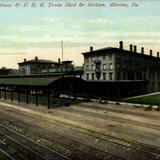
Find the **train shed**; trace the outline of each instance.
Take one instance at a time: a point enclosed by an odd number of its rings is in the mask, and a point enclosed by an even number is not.
[[[81,92],[79,91],[84,85],[85,81],[79,78],[73,77],[55,77],[49,78],[45,77],[41,78],[22,77],[14,78],[9,77],[7,78],[0,78],[0,98],[9,99],[11,99],[11,101],[16,100],[20,103],[22,101],[27,103],[27,104],[31,103],[35,103],[38,107],[39,102],[40,103],[48,106],[49,109],[51,102],[51,101],[53,97],[57,97],[58,96],[62,93],[70,93],[74,94],[76,92]]]

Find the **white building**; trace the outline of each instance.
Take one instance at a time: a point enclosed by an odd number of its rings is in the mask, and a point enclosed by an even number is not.
[[[119,48],[109,47],[96,50],[93,50],[93,47],[90,47],[90,51],[88,52],[82,53],[84,57],[84,79],[87,80],[100,80],[104,81],[109,80],[117,81],[121,80],[142,81],[147,81],[148,83],[148,88],[149,92],[159,91],[160,87],[160,58],[159,52],[157,52],[157,56],[153,56],[153,52],[150,49],[149,54],[145,54],[144,49],[145,48],[141,47],[141,51],[137,53],[137,46],[130,44],[129,49],[130,50],[127,50],[123,49],[123,43],[124,42],[120,41],[119,46]]]
[[[115,80],[115,55],[110,52],[107,52],[108,49],[110,49],[110,48],[106,48],[94,51],[93,52],[93,47],[90,47],[90,52],[82,53],[84,56],[84,79],[87,80]]]

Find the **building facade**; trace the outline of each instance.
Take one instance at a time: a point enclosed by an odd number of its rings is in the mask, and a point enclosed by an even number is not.
[[[19,74],[23,75],[38,74],[42,72],[44,70],[48,70],[52,68],[56,68],[62,64],[59,62],[57,62],[49,60],[38,59],[38,57],[35,57],[35,59],[29,60],[28,61],[25,59],[24,58],[24,62],[18,63],[19,67]]]
[[[87,80],[115,80],[115,54],[112,54],[106,51],[111,48],[109,48],[93,51],[93,49],[91,46],[90,51],[90,52],[83,53],[84,57],[84,79]]]
[[[116,48],[110,47],[97,50],[93,50],[93,47],[90,47],[90,51],[88,52],[82,53],[84,57],[84,79],[87,80],[100,80],[104,81],[109,80],[147,80],[148,82],[148,91],[151,92],[159,91],[160,89],[160,63],[159,52],[157,52],[157,57],[153,56],[152,50],[151,49],[149,55],[144,54],[144,50],[143,46],[141,49],[141,53],[137,53],[137,46],[130,45],[128,50],[124,50],[123,47],[123,43],[124,42],[120,41],[119,48]]]
[[[47,74],[45,75],[54,74],[62,74],[64,73],[66,75],[79,75],[81,77],[83,74],[83,68],[81,67],[73,67],[75,66],[71,63],[74,61],[66,60],[61,62],[59,58],[58,61],[59,62],[52,61],[50,60],[38,59],[38,57],[35,57],[35,59],[29,60],[24,59],[24,62],[18,63],[19,67],[19,74],[21,75],[25,75],[42,74]]]
[[[71,63],[74,61],[70,61],[68,60],[60,62],[60,58],[58,61],[59,62],[58,65],[54,65],[53,67],[48,70],[48,69],[43,70],[42,72],[45,73],[61,73],[74,71],[74,65]]]

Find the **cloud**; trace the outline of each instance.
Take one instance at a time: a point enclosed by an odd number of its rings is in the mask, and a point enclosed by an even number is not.
[[[93,41],[97,42],[107,40],[109,39],[110,41],[114,40],[114,41],[120,38],[126,40],[131,40],[131,39],[135,41],[136,40],[148,42],[152,41],[157,42],[159,42],[160,40],[160,32],[115,32],[103,31],[99,32],[93,31],[93,33],[87,34],[85,36],[85,33],[75,33],[74,31],[72,36],[69,36],[69,33],[62,34],[53,36],[52,34],[48,35],[41,36],[41,35],[35,37],[33,36],[31,37],[19,36],[15,34],[14,34],[10,36],[0,36],[0,40],[1,42],[0,44],[2,48],[3,46],[3,44],[9,46],[25,45],[25,44],[29,46],[30,45],[42,44],[55,44],[60,43],[61,40],[77,43],[86,43],[90,41],[90,40]]]
[[[84,23],[85,24],[99,24],[97,25],[105,24],[109,22],[106,18],[94,18],[96,19],[85,20],[84,22],[84,19],[79,22],[82,24]]]
[[[24,55],[28,53],[25,52],[0,52],[0,55]]]

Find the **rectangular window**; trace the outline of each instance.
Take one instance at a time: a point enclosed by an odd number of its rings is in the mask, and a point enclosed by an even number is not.
[[[99,63],[97,63],[95,67],[96,70],[101,70],[101,64]]]
[[[103,64],[103,70],[106,70],[106,64]]]
[[[123,78],[125,81],[126,77],[126,73],[123,73]]]
[[[146,73],[144,73],[144,78],[142,79],[146,80]],[[158,77],[159,77],[159,76],[158,75]]]
[[[97,56],[97,60],[99,61],[103,58],[101,56]]]
[[[109,60],[112,60],[112,54],[109,54]]]
[[[86,74],[87,80],[89,80],[89,73]]]
[[[103,80],[106,80],[106,73],[103,73]]]
[[[120,80],[120,72],[117,73],[118,77],[117,75],[117,80]]]
[[[92,70],[95,70],[95,65],[90,66],[92,67]]]
[[[106,58],[106,56],[103,56],[103,60],[107,59]]]
[[[92,73],[92,80],[94,80],[94,73]]]
[[[96,57],[92,57],[92,61],[95,61],[96,59]]]
[[[113,64],[111,62],[109,65],[109,69],[112,70],[113,68]]]
[[[111,73],[113,72],[109,73],[109,80],[113,80],[113,73]]]

